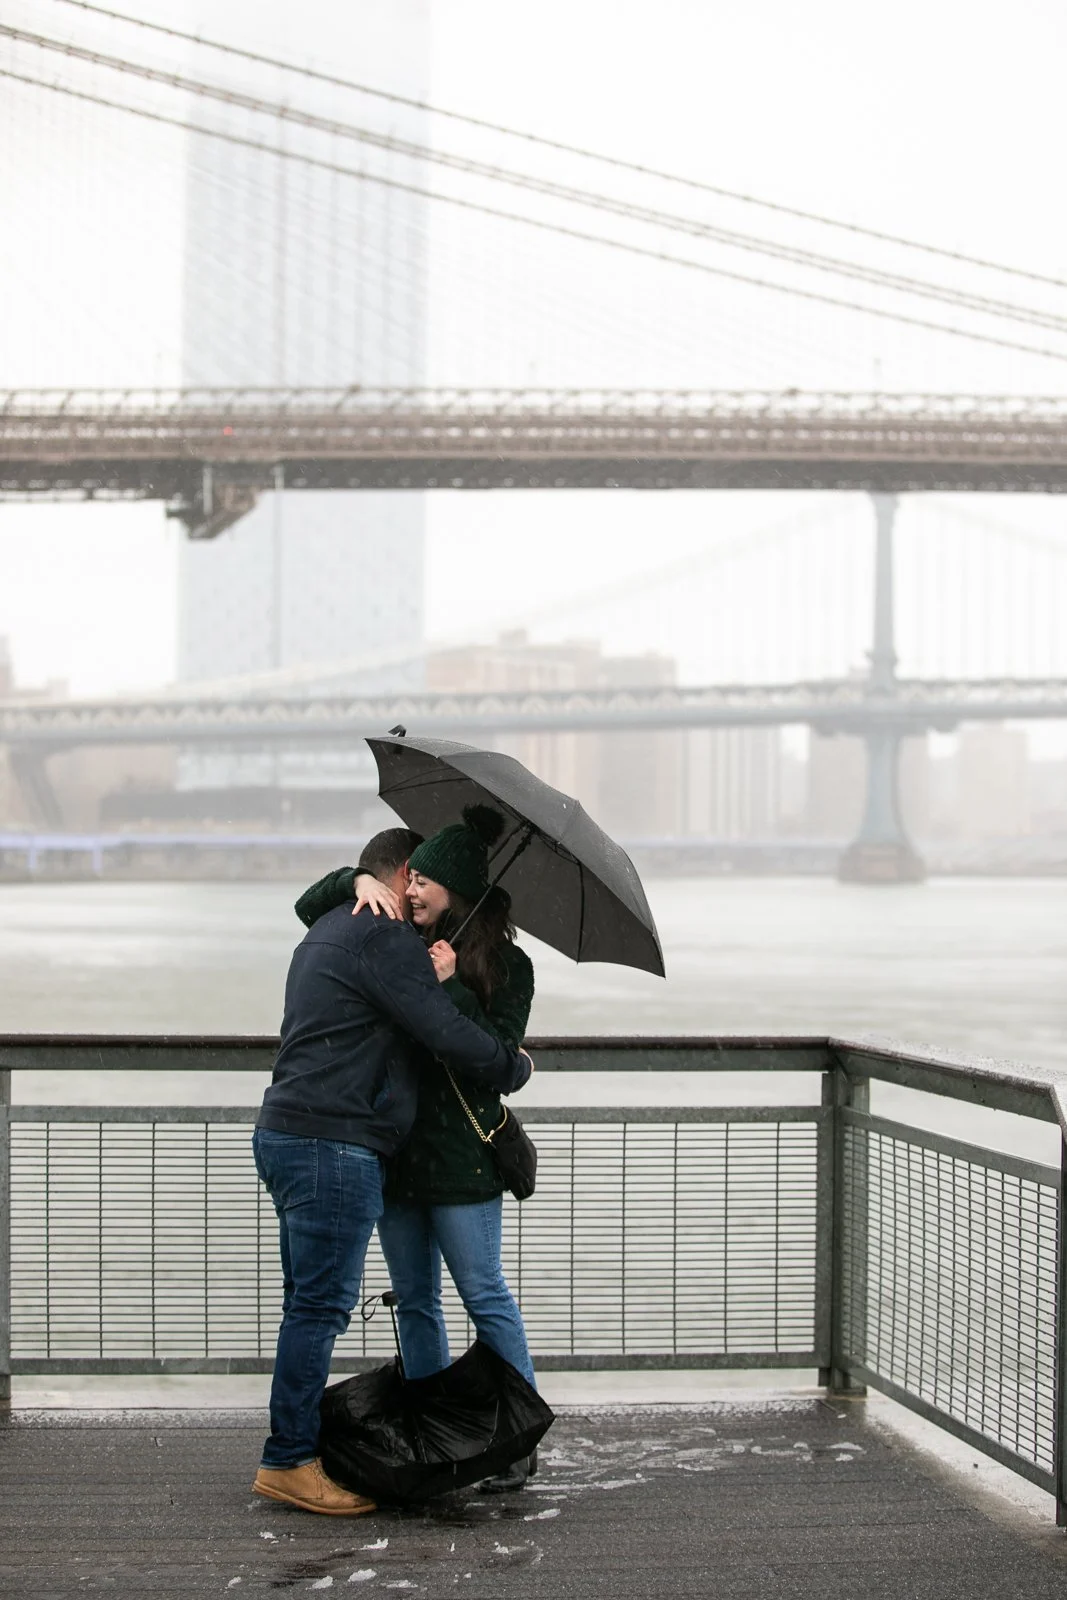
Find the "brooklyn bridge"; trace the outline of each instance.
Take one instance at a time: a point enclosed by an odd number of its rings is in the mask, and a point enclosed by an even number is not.
[[[212,537],[249,511],[262,491],[388,489],[735,489],[1018,492],[1060,493],[1067,489],[1067,400],[969,396],[784,393],[560,392],[387,390],[227,390],[156,392],[10,392],[0,395],[0,495],[7,498],[159,499],[195,538]]]

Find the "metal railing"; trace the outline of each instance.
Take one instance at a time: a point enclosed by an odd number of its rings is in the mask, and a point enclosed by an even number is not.
[[[872,1385],[1055,1494],[1060,1523],[1067,1521],[1065,1122],[1067,1085],[1045,1071],[824,1039],[534,1040],[539,1071],[798,1072],[820,1081],[808,1104],[532,1109],[525,1120],[541,1151],[537,1194],[522,1206],[505,1206],[504,1258],[541,1369],[818,1368],[820,1382],[840,1391]],[[254,1107],[10,1104],[13,1072],[161,1073],[269,1072],[274,1044],[268,1039],[0,1038],[0,1401],[9,1400],[11,1376],[69,1373],[245,1373],[270,1371],[281,1299],[275,1219],[249,1155]],[[871,1079],[1060,1125],[1060,1167],[1048,1166],[871,1114]],[[337,1347],[336,1370],[354,1370],[388,1357],[392,1336],[383,1321],[357,1318]],[[464,1312],[453,1294],[445,1306],[457,1349],[469,1337]],[[369,1255],[365,1293],[387,1285],[377,1248]]]

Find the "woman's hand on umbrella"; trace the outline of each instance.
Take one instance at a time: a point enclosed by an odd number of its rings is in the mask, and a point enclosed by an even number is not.
[[[429,952],[439,982],[445,982],[454,975],[456,968],[456,953],[447,941],[439,940],[429,947]]]
[[[403,920],[403,910],[399,899],[392,890],[369,873],[359,873],[355,879],[356,902],[351,915],[357,915],[364,907],[369,906],[375,915],[384,914],[389,918],[395,920]]]

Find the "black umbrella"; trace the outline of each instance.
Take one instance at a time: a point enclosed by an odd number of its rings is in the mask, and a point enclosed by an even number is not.
[[[413,1504],[466,1486],[503,1471],[532,1452],[554,1419],[553,1412],[521,1374],[480,1340],[448,1367],[423,1379],[405,1380],[399,1360],[327,1387],[321,1404],[319,1450],[326,1472],[335,1482],[387,1505]]]
[[[367,738],[379,769],[379,794],[410,828],[426,836],[461,820],[464,807],[474,804],[491,805],[504,815],[506,827],[490,854],[490,877],[510,893],[514,919],[525,931],[576,960],[622,964],[664,976],[660,939],[638,875],[627,854],[591,820],[577,801],[537,778],[515,758],[453,741],[401,735]]]

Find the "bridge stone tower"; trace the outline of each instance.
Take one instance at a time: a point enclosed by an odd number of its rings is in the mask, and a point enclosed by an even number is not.
[[[867,758],[865,807],[858,835],[842,855],[837,874],[842,881],[861,883],[900,883],[921,881],[925,875],[924,864],[907,835],[900,812],[899,789],[900,748],[904,730],[889,719],[868,727],[863,734]],[[896,667],[894,603],[893,533],[898,497],[875,493],[872,497],[876,521],[876,547],[874,601],[874,632],[866,694],[869,705],[891,711],[896,695]]]

